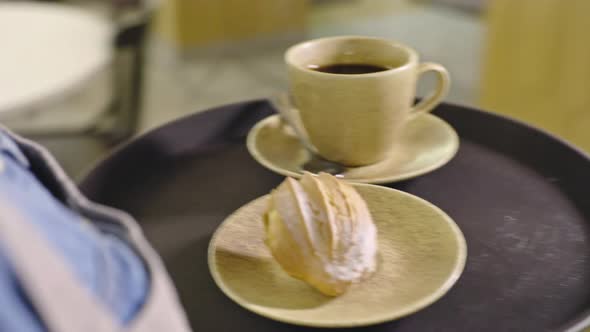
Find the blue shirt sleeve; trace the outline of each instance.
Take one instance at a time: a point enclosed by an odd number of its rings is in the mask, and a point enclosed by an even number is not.
[[[41,183],[30,170],[28,161],[11,139],[0,131],[0,197],[5,197],[11,205],[21,212],[25,220],[33,224],[70,266],[82,285],[88,288],[113,314],[124,325],[130,322],[140,309],[147,295],[149,286],[149,277],[142,260],[126,242],[117,236],[99,230],[91,222],[82,218],[63,203],[55,198]],[[0,309],[0,331],[45,331],[43,326],[20,285],[12,267],[12,263],[2,250],[0,242]]]

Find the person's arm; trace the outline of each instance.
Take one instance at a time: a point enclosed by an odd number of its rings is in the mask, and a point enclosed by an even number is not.
[[[149,278],[142,260],[124,240],[116,234],[111,234],[95,226],[91,220],[84,219],[66,202],[60,200],[44,185],[40,174],[36,174],[34,169],[44,169],[35,164],[40,160],[30,160],[9,135],[0,130],[0,197],[4,197],[4,202],[20,213],[25,221],[33,225],[65,260],[80,283],[84,286],[124,325],[132,320],[142,305],[147,295],[149,286]],[[0,331],[44,331],[45,329],[14,272],[11,260],[0,242],[0,309]]]

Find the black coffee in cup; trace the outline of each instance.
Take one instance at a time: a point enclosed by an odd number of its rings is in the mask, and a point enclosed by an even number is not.
[[[308,68],[317,71],[326,73],[337,74],[364,74],[385,71],[392,68],[383,66],[368,64],[330,64],[328,65],[319,66],[317,65],[309,65]]]

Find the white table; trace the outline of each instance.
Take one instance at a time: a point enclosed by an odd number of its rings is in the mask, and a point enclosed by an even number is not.
[[[55,104],[72,102],[81,91],[89,85],[103,85],[91,95],[96,99],[108,99],[108,68],[112,59],[112,37],[115,29],[107,19],[83,10],[60,4],[32,2],[0,2],[0,118],[12,118],[21,113],[36,111],[41,114],[47,109],[56,108]],[[70,117],[66,114],[55,122],[64,122],[63,117]],[[76,109],[85,105],[76,105]],[[77,114],[70,114],[74,119]],[[84,103],[88,106],[88,100]]]

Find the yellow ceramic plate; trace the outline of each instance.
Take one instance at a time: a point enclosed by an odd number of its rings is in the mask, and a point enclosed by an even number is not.
[[[444,165],[454,157],[459,147],[459,138],[453,128],[443,120],[431,114],[425,114],[416,117],[407,124],[391,157],[378,163],[371,165],[346,169],[342,174],[343,179],[353,182],[379,184],[404,180],[428,173]],[[250,154],[263,166],[279,174],[299,178],[303,173],[303,165],[308,161],[310,156],[289,126],[284,124],[278,115],[273,115],[262,120],[253,127],[248,136],[247,145]]]
[[[355,184],[355,187],[366,201],[378,228],[379,253],[377,271],[367,280],[351,286],[345,294],[334,298],[325,296],[303,282],[289,276],[276,262],[263,242],[264,236],[262,216],[267,205],[268,195],[247,204],[228,217],[215,232],[209,245],[208,260],[210,271],[216,283],[227,296],[243,307],[265,317],[293,324],[320,327],[348,327],[368,325],[389,321],[415,312],[429,305],[444,295],[458,279],[463,270],[466,258],[466,247],[465,240],[460,230],[453,220],[437,207],[424,200],[409,194],[392,189],[373,185]]]

